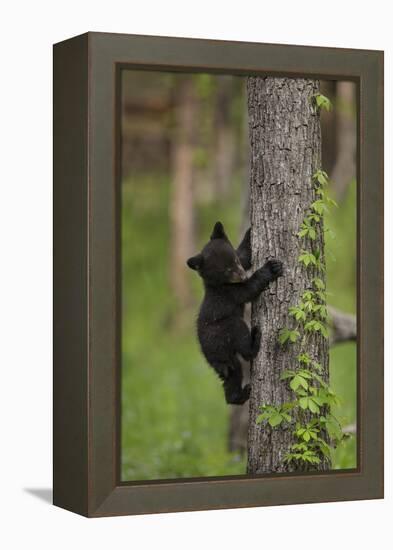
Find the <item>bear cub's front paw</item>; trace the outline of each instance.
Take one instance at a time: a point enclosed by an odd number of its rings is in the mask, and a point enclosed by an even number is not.
[[[269,270],[271,276],[271,280],[275,280],[283,275],[283,265],[281,261],[274,259],[267,261],[264,267],[268,270]]]
[[[254,359],[257,355],[259,351],[260,347],[261,337],[261,332],[259,327],[258,326],[254,326],[251,330],[251,358]]]

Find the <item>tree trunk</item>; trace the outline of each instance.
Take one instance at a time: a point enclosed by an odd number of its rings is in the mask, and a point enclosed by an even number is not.
[[[233,126],[231,122],[231,105],[233,93],[233,77],[229,75],[222,75],[217,77],[217,87],[215,113],[215,142],[214,183],[217,191],[216,196],[217,200],[223,200],[229,193],[231,186],[231,181],[233,176],[234,156],[234,147],[235,147]]]
[[[188,273],[185,267],[186,260],[195,249],[194,236],[194,226],[193,205],[194,201],[193,178],[194,173],[193,162],[197,104],[192,77],[186,76],[180,81],[175,100],[175,125],[172,152],[172,171],[173,177],[172,181],[170,207],[171,239],[171,259],[170,264],[171,268],[170,279],[174,295],[177,301],[179,314],[189,305],[191,296]]]
[[[247,449],[247,439],[249,416],[249,403],[248,401],[242,405],[230,406],[228,437],[228,441],[227,445],[230,452],[237,452],[243,455]],[[242,215],[240,232],[239,237],[239,242],[250,226],[250,187],[248,183],[250,178],[250,156],[248,114],[247,103],[245,99],[244,105],[243,128],[242,126],[244,154],[239,156],[243,162],[244,185],[242,196]],[[250,363],[242,359],[241,360],[243,375],[243,383],[246,384],[250,381]],[[251,304],[246,304],[244,315],[245,322],[250,326],[251,322]]]
[[[316,241],[305,242],[297,236],[299,229],[309,207],[316,197],[312,176],[321,166],[321,131],[319,114],[313,105],[312,96],[319,92],[319,81],[303,79],[249,77],[247,82],[251,151],[251,212],[253,269],[260,267],[269,259],[276,258],[284,262],[284,276],[274,283],[252,305],[252,324],[260,326],[263,335],[260,350],[251,367],[251,381],[250,416],[248,438],[248,474],[292,471],[300,467],[284,461],[284,457],[294,442],[291,428],[281,426],[273,429],[266,423],[257,425],[256,420],[262,404],[280,405],[293,399],[293,394],[286,383],[279,379],[284,370],[294,368],[296,356],[300,353],[300,344],[296,343],[284,347],[277,342],[280,329],[293,326],[293,320],[288,315],[288,307],[298,304],[304,291],[313,287],[311,281],[316,274],[312,268],[303,266],[297,261],[302,248],[319,248],[324,263],[324,242],[322,225],[318,227]],[[322,376],[328,381],[328,341],[317,332],[308,339],[307,352],[322,365]],[[325,469],[329,466],[324,460],[314,469]],[[324,280],[324,275],[318,273],[318,277]]]
[[[336,162],[332,171],[331,176],[337,200],[342,200],[350,183],[356,176],[356,147],[357,143],[356,128],[356,116],[354,111],[356,107],[355,90],[355,84],[350,82],[341,81],[337,83],[337,102],[336,115],[337,119],[336,138],[336,143],[337,153]]]

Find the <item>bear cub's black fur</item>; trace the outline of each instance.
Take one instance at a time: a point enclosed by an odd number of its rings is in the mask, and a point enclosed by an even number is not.
[[[201,253],[189,259],[187,263],[190,268],[197,271],[203,280],[205,289],[205,295],[199,313],[197,324],[198,336],[202,351],[208,362],[215,370],[223,382],[226,402],[230,404],[242,404],[249,399],[250,385],[242,386],[242,369],[237,354],[249,361],[255,357],[259,351],[261,336],[260,329],[254,326],[250,332],[243,318],[245,304],[252,301],[275,280],[283,274],[282,262],[276,260],[269,260],[248,279],[246,272],[251,266],[250,228],[246,233],[239,247],[235,250],[229,240],[221,223],[216,222],[209,242],[203,249]]]

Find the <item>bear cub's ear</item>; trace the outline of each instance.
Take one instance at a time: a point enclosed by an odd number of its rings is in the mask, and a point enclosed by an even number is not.
[[[192,269],[197,271],[201,268],[203,263],[203,259],[202,254],[199,254],[195,256],[188,259],[187,261],[187,265]]]
[[[215,225],[213,229],[213,231],[210,238],[211,240],[218,239],[223,239],[228,240],[228,238],[226,234],[223,226],[222,223],[218,221]]]

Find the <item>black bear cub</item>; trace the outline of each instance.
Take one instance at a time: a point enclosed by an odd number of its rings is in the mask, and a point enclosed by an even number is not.
[[[197,322],[197,332],[202,351],[208,362],[215,370],[223,382],[226,402],[230,404],[242,404],[249,399],[250,385],[242,386],[242,369],[237,354],[249,361],[257,355],[260,345],[261,334],[259,327],[253,327],[251,333],[243,318],[245,304],[252,301],[275,280],[283,274],[282,262],[275,260],[270,260],[261,268],[248,278],[245,270],[251,268],[251,255],[250,228],[246,233],[239,247],[235,250],[229,240],[221,223],[216,222],[210,240],[201,253],[189,259],[187,263],[190,268],[197,271],[203,280],[205,289],[205,295],[200,310]]]

